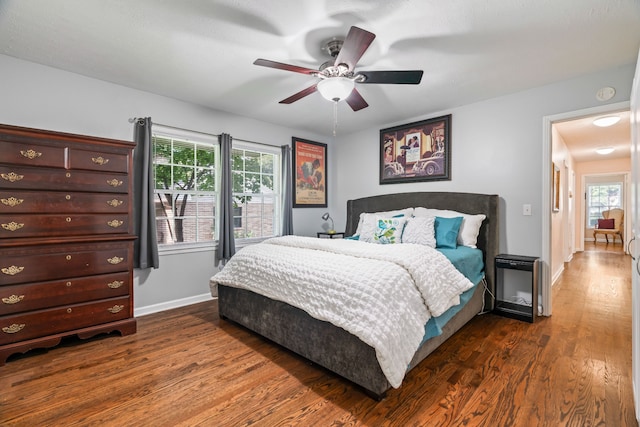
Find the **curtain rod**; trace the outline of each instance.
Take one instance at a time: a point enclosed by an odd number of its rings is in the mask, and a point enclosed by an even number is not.
[[[239,138],[233,138],[233,140],[243,142],[260,145],[271,147],[275,147],[277,148],[282,146],[275,145],[259,142],[241,139]],[[284,144],[282,145],[286,145],[288,144]]]
[[[178,127],[155,122],[152,119],[152,125],[156,125],[164,127],[171,129],[183,131],[188,132],[197,133],[210,136],[219,137],[219,135],[217,134],[210,133],[198,131],[195,130]],[[143,119],[141,118],[134,117],[129,119],[130,124],[131,123],[138,122],[138,124],[142,124]]]
[[[152,125],[154,124],[168,128],[182,131],[198,133],[216,137],[220,136],[217,134],[208,133],[174,126],[158,123],[152,121]],[[280,147],[282,146],[275,145],[259,142],[237,138],[232,139],[237,141],[272,147]],[[128,120],[131,124],[137,121],[140,125],[143,119],[141,118],[133,117]]]

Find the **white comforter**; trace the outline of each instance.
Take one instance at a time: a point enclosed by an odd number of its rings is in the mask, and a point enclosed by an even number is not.
[[[287,236],[274,238],[242,249],[235,254],[222,271],[213,276],[211,282],[250,290],[276,300],[282,301],[303,310],[316,319],[327,321],[350,332],[375,349],[378,361],[391,386],[399,387],[409,364],[424,335],[424,326],[431,316],[438,316],[451,307],[458,304],[460,294],[474,286],[439,251],[426,246],[407,244],[380,245],[349,240]]]

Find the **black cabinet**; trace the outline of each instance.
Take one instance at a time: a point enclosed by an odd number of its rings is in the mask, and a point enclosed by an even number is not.
[[[538,312],[538,287],[540,274],[539,269],[539,259],[536,257],[500,254],[495,259],[496,297],[494,312],[499,315],[533,323]]]
[[[317,232],[317,237],[320,238],[331,238],[329,239],[338,238],[344,238],[345,232],[335,232],[331,233],[327,232]]]

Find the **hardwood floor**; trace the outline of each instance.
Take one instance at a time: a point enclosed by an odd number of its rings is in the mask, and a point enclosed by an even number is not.
[[[631,303],[630,258],[622,254],[619,245],[592,244],[573,259],[554,288],[554,315],[531,324],[488,314],[476,318],[406,376],[403,386],[378,403],[352,384],[235,325],[218,319],[216,302],[208,302],[138,318],[138,333],[127,337],[109,336],[82,342],[71,340],[53,349],[13,357],[0,370],[0,426],[80,425],[125,426],[446,426],[636,426],[631,383]]]

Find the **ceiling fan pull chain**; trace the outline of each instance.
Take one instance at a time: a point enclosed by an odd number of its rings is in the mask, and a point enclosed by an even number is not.
[[[333,119],[334,123],[333,130],[333,135],[335,138],[337,131],[337,127],[338,121],[337,123],[338,117],[338,102],[339,101],[335,100],[333,102]]]

